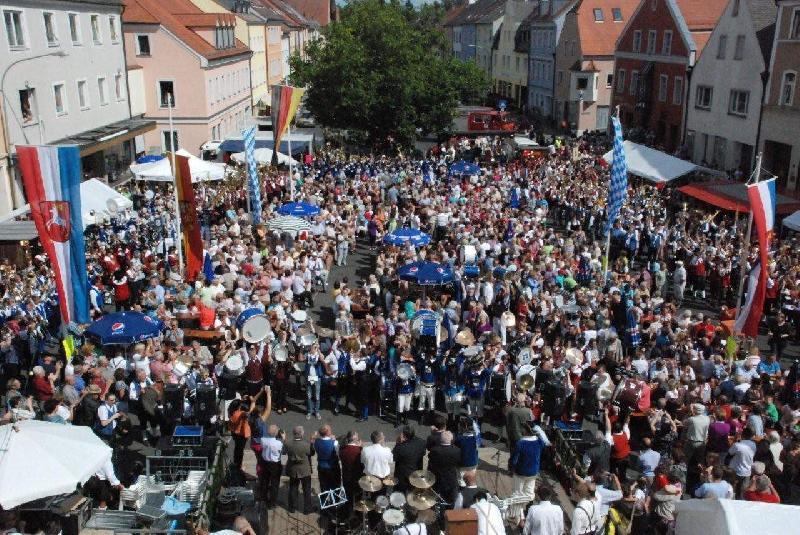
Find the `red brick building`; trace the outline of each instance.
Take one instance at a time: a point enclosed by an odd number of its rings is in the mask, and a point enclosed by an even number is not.
[[[692,68],[702,52],[728,0],[642,0],[617,41],[615,53],[615,73],[612,106],[620,105],[620,116],[627,136],[640,139],[671,152],[681,146],[688,88]]]

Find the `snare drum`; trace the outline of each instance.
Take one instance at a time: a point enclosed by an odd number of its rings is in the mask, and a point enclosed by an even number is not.
[[[405,520],[405,516],[403,512],[397,509],[390,508],[384,511],[382,517],[384,525],[390,529],[386,530],[390,532],[394,529],[398,528],[404,524]]]
[[[406,503],[406,499],[405,495],[401,492],[393,492],[389,497],[389,502],[393,508],[398,509],[402,509]]]
[[[244,372],[244,365],[243,360],[241,356],[237,354],[232,354],[234,355],[229,356],[225,363],[224,371],[226,375],[233,377],[237,377],[241,376]]]
[[[236,320],[236,326],[245,341],[249,343],[257,343],[263,341],[271,331],[270,322],[264,313],[259,308],[250,308],[240,313]]]
[[[386,495],[380,495],[375,500],[375,509],[378,513],[382,513],[389,508],[390,500]]]

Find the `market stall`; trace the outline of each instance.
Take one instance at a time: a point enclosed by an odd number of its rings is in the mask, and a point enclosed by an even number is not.
[[[205,161],[191,154],[184,149],[180,149],[175,153],[189,158],[189,166],[193,183],[207,181],[215,181],[225,179],[226,166],[223,164]],[[140,164],[131,164],[130,170],[137,180],[168,182],[173,180],[173,176],[171,158],[164,158],[156,161]]]

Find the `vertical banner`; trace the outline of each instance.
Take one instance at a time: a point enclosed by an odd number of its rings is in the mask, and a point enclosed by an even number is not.
[[[275,153],[280,152],[280,142],[287,128],[295,116],[305,90],[300,88],[284,85],[274,85],[271,89],[272,94],[271,111],[272,125],[273,123],[274,149]],[[273,154],[273,163],[277,163],[277,154]]]
[[[248,175],[248,183],[250,210],[253,225],[257,225],[261,223],[261,213],[262,209],[260,184],[255,156],[255,147],[256,125],[243,131],[243,138]]]
[[[203,247],[196,207],[196,201],[193,189],[188,157],[174,154],[175,167],[174,171],[180,215],[184,255],[186,264],[185,279],[194,281],[203,268]]]
[[[766,294],[767,279],[769,274],[769,250],[771,237],[774,230],[777,194],[774,178],[748,185],[748,196],[753,222],[755,227],[759,245],[759,259],[748,275],[748,282],[747,297],[737,316],[735,324],[735,330],[751,337],[757,336]]]
[[[609,190],[606,209],[607,214],[606,233],[608,233],[616,220],[627,195],[627,165],[623,142],[622,131],[621,124],[618,117],[612,117],[611,119],[614,132],[612,167],[611,165]]]
[[[42,246],[50,260],[55,279],[62,322],[89,323],[88,277],[86,268],[80,191],[81,169],[79,149],[75,146],[17,146],[17,153],[25,191],[30,206],[31,212]]]

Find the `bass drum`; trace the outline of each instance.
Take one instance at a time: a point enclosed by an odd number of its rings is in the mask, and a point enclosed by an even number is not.
[[[270,323],[266,315],[259,308],[251,308],[240,313],[236,320],[236,326],[245,341],[249,343],[257,343],[262,341],[268,336],[271,331]]]

